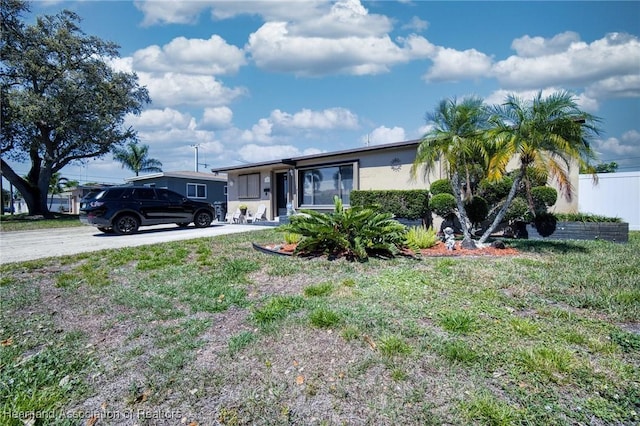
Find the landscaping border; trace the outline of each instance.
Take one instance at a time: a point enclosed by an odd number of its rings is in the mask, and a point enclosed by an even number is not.
[[[629,234],[629,224],[624,222],[620,223],[610,222],[592,222],[558,221],[555,230],[550,236],[544,237],[540,235],[532,224],[527,224],[526,229],[528,234],[528,238],[534,240],[565,240],[569,239],[580,240],[603,240],[622,243],[628,242]]]

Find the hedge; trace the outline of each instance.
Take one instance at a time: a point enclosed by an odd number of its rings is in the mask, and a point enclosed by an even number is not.
[[[429,190],[353,190],[350,194],[350,206],[374,207],[381,212],[394,214],[398,218],[403,218],[411,220],[416,220],[430,217],[429,204]]]

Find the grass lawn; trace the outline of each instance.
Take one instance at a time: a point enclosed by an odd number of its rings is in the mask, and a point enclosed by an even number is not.
[[[252,250],[251,241],[263,243],[283,241],[277,230],[264,231],[101,252],[0,266],[0,390],[0,424],[21,425],[30,412],[39,424],[188,424],[328,425],[545,424],[638,424],[640,414],[640,232],[631,232],[629,243],[509,241],[520,250],[519,256],[492,258],[440,258],[377,260],[361,263],[270,256]]]
[[[0,215],[0,232],[15,231],[38,229],[45,229],[67,227],[85,226],[79,221],[79,216],[76,214],[52,213],[54,217],[45,219],[41,217],[28,216],[27,214],[17,214],[13,215],[7,214]]]

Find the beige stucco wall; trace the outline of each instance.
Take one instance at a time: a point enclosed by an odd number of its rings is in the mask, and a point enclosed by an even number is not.
[[[271,180],[273,179],[271,173],[271,168],[263,168],[259,169],[250,169],[240,172],[228,172],[227,195],[228,204],[227,206],[228,218],[243,204],[247,206],[250,215],[252,218],[258,208],[263,203],[267,209],[267,218],[272,218],[271,187]],[[250,174],[252,173],[260,173],[260,186],[259,191],[260,197],[251,199],[238,199],[238,176],[241,174]],[[269,192],[265,194],[264,188],[270,188]]]

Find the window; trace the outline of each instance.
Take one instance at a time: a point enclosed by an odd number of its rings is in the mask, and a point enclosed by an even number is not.
[[[196,198],[207,199],[207,187],[205,184],[187,183],[187,198]]]
[[[338,196],[344,204],[350,204],[350,193],[353,188],[353,164],[348,164],[301,170],[299,177],[300,191],[300,205],[333,205],[334,196]]]
[[[140,187],[142,188],[135,188],[134,191],[134,198],[138,200],[155,200],[156,198],[156,194],[154,189],[145,187]]]
[[[238,176],[238,198],[243,199],[241,198],[250,199],[256,199],[260,198],[260,176],[259,172],[254,174],[247,174]]]

